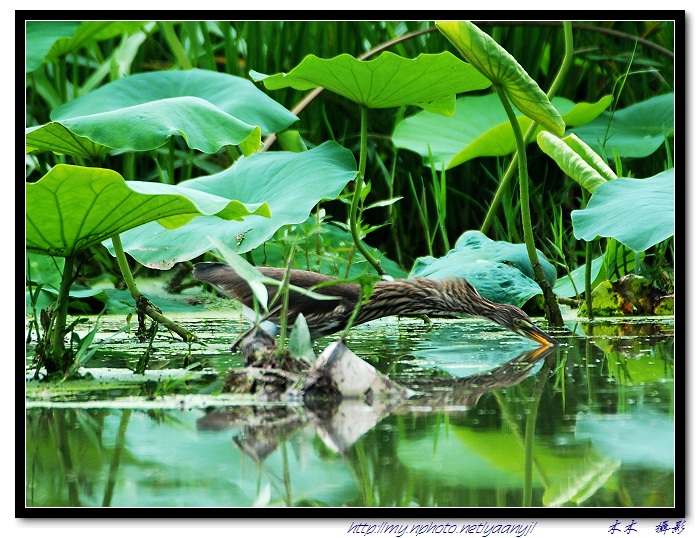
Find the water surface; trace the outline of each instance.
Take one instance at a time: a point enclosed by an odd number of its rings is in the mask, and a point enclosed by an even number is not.
[[[569,322],[569,332],[556,334],[562,345],[544,356],[532,356],[538,345],[481,320],[436,320],[429,326],[418,320],[385,319],[352,329],[347,345],[350,349],[397,382],[418,393],[407,402],[349,402],[341,409],[306,409],[302,400],[272,403],[257,402],[250,398],[220,394],[226,371],[241,366],[241,356],[228,351],[240,328],[236,321],[211,318],[182,320],[182,324],[199,335],[207,346],[188,346],[161,332],[156,339],[145,376],[132,373],[147,345],[135,343],[133,335],[122,334],[105,343],[86,369],[95,378],[54,385],[31,382],[27,385],[26,506],[202,507],[279,506],[437,506],[497,507],[526,506],[675,506],[674,334],[672,320],[608,320],[589,326]],[[116,317],[100,319],[102,339],[124,323]],[[327,337],[315,344],[319,351],[333,339]]]

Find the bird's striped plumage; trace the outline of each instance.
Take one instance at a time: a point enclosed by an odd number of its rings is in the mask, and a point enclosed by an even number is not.
[[[470,283],[461,278],[435,279],[414,278],[391,281],[379,281],[375,285],[370,299],[364,303],[354,321],[356,325],[390,315],[441,317],[452,317],[461,314],[486,318],[519,334],[548,345],[556,343],[551,337],[537,328],[527,315],[518,307],[496,303],[482,297]],[[292,270],[290,274],[290,284],[307,289],[312,288],[317,293],[334,297],[327,300],[314,299],[293,290],[289,290],[289,306],[288,323],[293,323],[299,313],[303,313],[313,337],[329,334],[345,329],[360,296],[360,285],[350,283],[340,283],[314,287],[319,284],[334,282],[331,277],[308,271]],[[253,307],[253,294],[247,283],[229,266],[220,263],[209,262],[195,264],[194,277],[211,284],[249,307]],[[280,281],[284,278],[285,269],[275,268],[258,268],[264,275]],[[268,318],[277,323],[279,318],[274,311]],[[277,291],[274,286],[268,285],[268,293],[274,295]]]

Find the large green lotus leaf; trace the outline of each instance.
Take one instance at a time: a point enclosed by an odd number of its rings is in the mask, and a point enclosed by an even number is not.
[[[162,184],[126,181],[117,173],[109,169],[91,168],[60,164],[56,166],[37,182],[26,184],[26,250],[44,253],[54,256],[66,256],[144,223],[159,219],[167,225],[179,224],[184,215],[187,219],[197,214],[217,215],[218,219],[240,219],[251,214],[270,215],[267,206],[261,204],[248,206],[238,201],[180,187]]]
[[[608,159],[613,159],[615,150],[621,157],[645,157],[650,155],[662,145],[666,137],[670,136],[674,131],[674,94],[665,94],[647,100],[617,111],[613,114],[605,112],[593,121],[587,124],[571,129],[575,134],[590,146],[598,153]]]
[[[181,183],[191,189],[237,199],[253,204],[265,202],[269,205],[272,217],[268,219],[256,216],[249,217],[243,222],[223,221],[214,217],[196,217],[180,229],[168,230],[157,223],[149,223],[121,235],[124,249],[139,262],[150,267],[168,268],[178,261],[189,260],[213,248],[207,237],[215,238],[234,249],[239,254],[251,250],[270,238],[283,225],[301,223],[307,219],[311,210],[320,200],[336,198],[347,183],[355,178],[357,173],[356,163],[351,152],[334,142],[327,142],[313,149],[302,153],[282,152],[260,153],[236,162],[232,167],[220,173]]]
[[[441,113],[452,113],[447,104],[454,110],[454,96],[458,93],[486,88],[492,84],[475,69],[448,52],[437,54],[421,54],[414,59],[407,59],[387,51],[371,61],[360,61],[348,54],[343,54],[330,59],[322,59],[310,54],[288,73],[281,73],[269,76],[251,71],[251,77],[255,80],[262,80],[268,90],[290,87],[299,90],[306,90],[321,86],[369,108],[386,108],[412,104],[430,109],[432,102]]]
[[[190,147],[212,154],[225,145],[239,145],[245,156],[259,150],[261,134],[275,132],[286,128],[298,118],[260,91],[248,80],[220,73],[195,69],[186,71],[167,71],[134,75],[118,80],[55,109],[51,114],[52,123],[28,129],[26,135],[27,151],[50,151],[88,158],[92,158],[119,149],[146,151],[162,146],[173,136],[183,136]]]
[[[182,135],[189,147],[211,154],[228,145],[238,145],[245,156],[250,155],[260,148],[261,132],[259,127],[249,125],[224,112],[204,99],[189,96],[164,99],[117,110],[64,119],[28,131],[26,135],[27,151],[47,150],[59,153],[75,147],[81,151],[98,150],[100,155],[115,149],[141,151],[153,150],[167,143],[172,136]],[[81,137],[77,142],[72,139]],[[64,128],[57,127],[57,123]]]
[[[151,102],[181,97],[198,97],[207,101],[226,114],[250,125],[259,126],[263,134],[274,133],[287,128],[299,118],[262,92],[250,81],[233,75],[198,69],[153,72],[133,75],[117,80],[72,101],[52,111],[51,120],[61,122],[66,119],[121,110]]]
[[[559,136],[564,134],[565,124],[561,116],[538,85],[512,56],[491,37],[469,21],[436,21],[436,27],[457,49],[463,56],[493,83],[503,87],[508,97],[519,111]]]
[[[493,301],[521,306],[529,299],[543,292],[534,279],[534,272],[530,263],[525,245],[491,240],[480,232],[472,230],[466,232],[458,239],[455,248],[439,259],[429,257],[419,258],[414,265],[409,277],[427,277],[432,278],[463,277],[476,287],[481,295]],[[556,279],[556,271],[539,250],[538,255],[548,281],[553,285]]]
[[[27,21],[26,30],[25,71],[28,73],[33,71],[41,65],[54,44],[59,40],[63,39],[67,40],[74,35],[81,23],[76,21]]]
[[[598,237],[612,237],[633,250],[640,252],[674,235],[674,202],[675,180],[674,168],[647,179],[620,178],[606,183],[598,187],[585,209],[572,211],[572,221],[575,238],[590,241]]]
[[[50,151],[61,154],[84,158],[92,158],[110,153],[114,149],[92,141],[85,137],[78,136],[60,123],[51,122],[45,125],[32,127],[27,129],[25,139],[27,153],[38,151]]]
[[[484,156],[503,156],[513,153],[516,148],[514,135],[505,111],[497,95],[492,93],[482,96],[467,96],[457,99],[455,112],[450,118],[424,111],[420,112],[401,121],[393,132],[393,141],[396,146],[408,149],[422,155],[425,166],[430,166],[430,153],[435,164],[444,163],[446,170],[474,158]],[[552,100],[552,104],[561,114],[567,125],[577,125],[590,121],[601,114],[611,101],[612,96],[605,96],[595,103],[574,103],[568,99],[556,97]],[[531,120],[521,114],[517,114],[521,129],[526,129]],[[536,132],[543,131],[539,125]]]

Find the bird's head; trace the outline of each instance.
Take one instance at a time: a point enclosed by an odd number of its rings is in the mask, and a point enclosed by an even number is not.
[[[560,345],[557,341],[549,335],[537,327],[535,324],[523,310],[513,305],[499,304],[497,309],[494,310],[490,319],[520,335],[547,346]]]

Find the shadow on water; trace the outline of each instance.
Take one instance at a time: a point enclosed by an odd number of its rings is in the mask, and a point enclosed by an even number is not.
[[[617,506],[674,506],[674,343],[672,325],[653,330],[641,323],[613,323],[575,327],[572,333],[556,335],[563,345],[546,349],[478,321],[441,320],[428,327],[417,321],[369,323],[352,331],[347,346],[393,380],[417,393],[409,400],[381,399],[343,401],[339,407],[317,405],[310,409],[303,401],[263,402],[242,396],[216,395],[224,371],[241,364],[226,350],[233,338],[212,332],[206,351],[195,351],[192,358],[206,366],[174,380],[159,370],[141,378],[132,374],[107,381],[75,382],[73,389],[27,384],[26,506]],[[211,322],[192,328],[204,335]],[[122,356],[114,364],[129,364]]]

